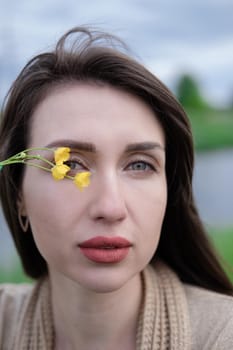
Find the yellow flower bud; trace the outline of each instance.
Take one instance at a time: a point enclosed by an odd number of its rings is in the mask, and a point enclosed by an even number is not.
[[[70,167],[64,164],[56,164],[51,170],[53,178],[56,180],[60,180],[64,178],[67,173],[70,169]]]
[[[70,148],[68,147],[58,147],[54,152],[55,161],[56,165],[60,165],[64,162],[68,160],[70,156]]]
[[[74,182],[77,187],[81,190],[85,187],[89,186],[90,182],[90,174],[91,176],[90,172],[79,172],[81,173],[77,173],[74,178]]]

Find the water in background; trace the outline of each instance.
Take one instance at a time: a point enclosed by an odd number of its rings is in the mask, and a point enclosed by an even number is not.
[[[233,149],[219,151],[202,153],[196,156],[196,161],[193,184],[195,199],[204,223],[214,227],[233,226]]]
[[[198,208],[199,208],[200,214],[205,224],[216,227],[233,226],[233,149],[215,152],[198,154],[196,157],[196,162],[194,174],[194,192]],[[0,267],[9,268],[14,264],[16,255],[15,250],[10,235],[3,218],[1,210],[0,213]]]

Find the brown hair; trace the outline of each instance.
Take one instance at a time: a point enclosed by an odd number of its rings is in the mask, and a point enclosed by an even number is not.
[[[0,155],[2,160],[28,147],[31,115],[38,104],[54,86],[74,82],[100,82],[128,92],[138,97],[151,107],[162,126],[166,136],[166,172],[168,188],[168,199],[161,237],[157,251],[152,261],[159,257],[172,267],[183,281],[217,291],[232,294],[233,288],[225,274],[210,244],[200,219],[194,202],[192,190],[192,181],[194,160],[193,141],[189,121],[183,109],[168,89],[152,74],[142,65],[125,53],[119,40],[107,34],[78,27],[67,32],[58,42],[54,51],[41,54],[35,57],[27,64],[13,84],[6,102],[1,123],[0,136]],[[0,193],[4,212],[25,271],[30,277],[37,278],[47,273],[47,264],[36,247],[30,227],[27,234],[23,233],[17,218],[17,201],[20,191],[23,175],[23,165],[16,165],[3,168],[0,175]]]

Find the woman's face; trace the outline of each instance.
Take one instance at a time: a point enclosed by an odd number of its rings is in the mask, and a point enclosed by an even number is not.
[[[64,86],[52,91],[39,105],[34,113],[32,121],[30,147],[48,147],[67,146],[71,147],[72,173],[87,170],[91,172],[91,184],[81,192],[70,179],[55,181],[50,173],[33,167],[27,167],[23,183],[23,200],[37,246],[41,254],[48,263],[50,273],[77,282],[80,286],[97,291],[110,291],[118,289],[144,268],[152,257],[157,247],[166,207],[167,191],[165,168],[165,138],[164,133],[152,110],[140,99],[111,87],[102,87],[91,85],[78,85]],[[104,244],[105,237],[114,239],[110,243]],[[84,241],[86,247],[80,248]]]

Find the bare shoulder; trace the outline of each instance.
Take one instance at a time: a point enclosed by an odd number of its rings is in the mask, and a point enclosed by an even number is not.
[[[21,312],[26,301],[34,285],[26,284],[1,284],[0,287],[0,349],[10,348],[9,343],[11,340],[20,318]]]
[[[190,319],[192,336],[192,349],[199,350],[216,350],[218,349],[225,350],[233,349],[233,297],[210,291],[205,289],[187,285],[185,285],[185,291],[187,298],[190,315]]]

